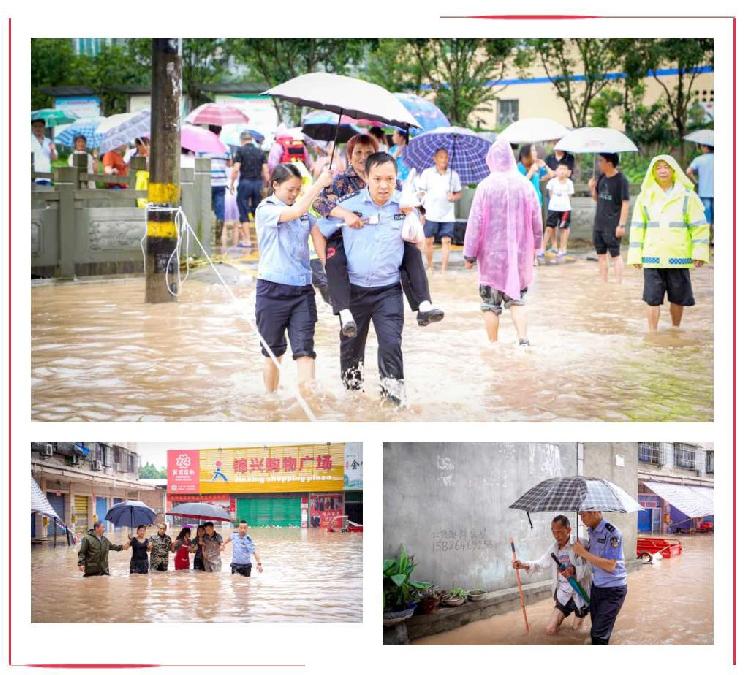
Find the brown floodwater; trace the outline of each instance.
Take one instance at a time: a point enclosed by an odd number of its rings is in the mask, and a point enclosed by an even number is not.
[[[674,558],[661,560],[629,572],[626,600],[617,618],[610,644],[713,644],[714,634],[713,597],[713,535],[699,535],[691,537],[679,537],[683,544],[683,554]],[[477,621],[453,630],[415,640],[413,644],[584,644],[589,638],[590,618],[585,619],[579,631],[573,630],[571,618],[566,619],[557,635],[547,636],[545,630],[553,605],[551,597],[526,606],[531,630],[527,636],[520,610]]]
[[[74,546],[32,545],[32,622],[361,622],[363,597],[362,574],[362,535],[353,533],[329,533],[325,530],[290,528],[257,528],[251,532],[264,567],[262,575],[254,567],[251,578],[230,574],[231,546],[226,546],[221,573],[175,570],[171,554],[169,572],[129,575],[130,550],[109,553],[110,576],[83,578],[77,567],[77,553],[80,543]],[[112,541],[122,542],[124,534],[111,536]],[[225,538],[230,530],[221,532]]]
[[[627,269],[623,285],[599,283],[595,264],[582,258],[571,264],[541,266],[528,296],[530,349],[519,350],[509,316],[502,316],[500,343],[488,345],[479,311],[476,272],[456,269],[430,276],[434,303],[447,312],[443,322],[418,328],[415,314],[407,311],[403,342],[408,406],[397,410],[378,401],[375,333],[371,329],[366,358],[366,392],[346,392],[340,382],[338,366],[338,321],[318,297],[319,321],[316,328],[317,384],[309,403],[318,419],[360,421],[539,421],[562,420],[641,421],[709,421],[713,419],[713,268],[708,267],[692,272],[697,306],[686,310],[682,329],[669,329],[668,315],[662,317],[663,330],[653,338],[646,334],[641,272]],[[262,359],[256,337],[238,311],[253,317],[253,281],[249,274],[222,265],[242,306],[234,305],[207,267],[189,277],[178,303],[151,305],[143,303],[144,281],[140,278],[43,284],[32,287],[32,417],[40,421],[149,421],[304,420],[306,415],[294,397],[295,365],[289,356],[283,362],[279,394],[265,395],[261,378]]]

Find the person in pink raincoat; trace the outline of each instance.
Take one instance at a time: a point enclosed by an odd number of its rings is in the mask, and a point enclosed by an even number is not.
[[[542,245],[542,216],[539,201],[534,188],[528,180],[518,172],[515,159],[508,142],[498,138],[489,150],[486,161],[491,173],[478,184],[473,200],[465,234],[464,249],[465,267],[470,270],[477,261],[479,269],[481,308],[490,342],[497,342],[499,327],[499,318],[504,308],[509,310],[517,333],[519,346],[529,346],[524,305],[527,290],[532,280],[534,254]]]

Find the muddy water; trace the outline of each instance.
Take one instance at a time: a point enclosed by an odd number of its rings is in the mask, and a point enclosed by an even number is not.
[[[320,420],[540,421],[553,420],[658,421],[669,420],[710,421],[713,417],[713,268],[693,272],[697,307],[687,309],[681,331],[665,327],[654,339],[646,336],[641,273],[628,269],[623,285],[598,283],[596,264],[582,259],[574,263],[540,268],[528,298],[530,350],[519,351],[509,317],[502,317],[500,343],[488,346],[479,310],[476,272],[456,269],[430,277],[433,299],[447,314],[442,323],[418,328],[415,315],[407,311],[404,348],[409,407],[399,410],[381,405],[377,397],[376,345],[372,329],[366,359],[366,393],[344,392],[338,374],[338,322],[318,298],[319,318],[316,335],[318,389],[309,403]],[[43,285],[32,288],[32,416],[41,421],[236,420],[303,420],[304,413],[291,394],[296,372],[289,356],[282,365],[282,391],[271,397],[263,392],[258,341],[208,270],[189,279],[178,304],[144,305],[142,279]],[[254,316],[252,279],[242,275],[234,290],[248,316]]]
[[[713,644],[713,536],[700,535],[695,537],[681,537],[684,549],[683,554],[674,558],[657,561],[652,565],[644,565],[629,574],[627,597],[615,625],[611,644]],[[585,619],[579,632],[573,630],[570,618],[566,619],[557,635],[547,636],[544,629],[554,606],[550,598],[526,606],[532,633],[526,634],[520,610],[475,622],[450,631],[416,640],[414,644],[584,644],[588,639],[590,619]]]
[[[254,568],[250,579],[230,573],[231,546],[224,552],[222,571],[214,574],[189,570],[174,571],[172,554],[169,572],[129,575],[130,550],[109,553],[110,577],[83,578],[77,567],[77,552],[79,545],[69,547],[33,546],[32,551],[32,622],[45,622],[360,622],[362,618],[362,535],[289,528],[277,529],[258,529],[251,531],[265,570],[261,575]],[[118,536],[112,535],[112,540],[121,541]]]

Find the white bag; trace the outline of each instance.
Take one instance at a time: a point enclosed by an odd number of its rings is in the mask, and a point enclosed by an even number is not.
[[[425,239],[423,228],[419,212],[417,208],[421,203],[410,181],[403,185],[399,206],[403,208],[410,208],[412,209],[405,217],[402,229],[402,240],[409,242],[419,244]]]

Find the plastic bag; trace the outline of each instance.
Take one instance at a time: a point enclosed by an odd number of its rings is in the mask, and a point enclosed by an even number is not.
[[[399,206],[402,208],[409,208],[413,209],[406,214],[402,228],[402,240],[418,244],[425,240],[423,228],[419,212],[417,208],[420,204],[420,201],[410,182],[403,185]]]

